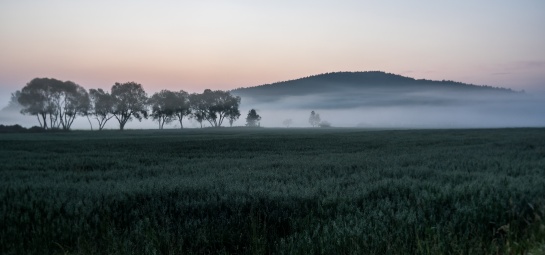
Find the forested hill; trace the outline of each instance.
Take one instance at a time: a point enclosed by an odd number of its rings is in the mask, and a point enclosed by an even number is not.
[[[451,81],[437,81],[422,79],[415,79],[399,75],[377,71],[370,71],[366,72],[340,72],[320,74],[303,78],[252,87],[234,89],[231,93],[244,97],[299,96],[328,93],[330,92],[335,93],[341,91],[361,93],[367,90],[387,90],[391,92],[400,91],[398,92],[441,91],[446,92],[450,91],[455,92],[474,92],[505,93],[514,92],[513,90],[488,86],[481,86]]]

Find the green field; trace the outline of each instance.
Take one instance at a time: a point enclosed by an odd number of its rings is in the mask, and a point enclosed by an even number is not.
[[[514,254],[543,252],[545,241],[545,136],[545,129],[430,130],[294,129],[265,129],[223,128],[150,131],[79,131],[52,133],[0,134],[0,249],[2,254],[307,254]]]

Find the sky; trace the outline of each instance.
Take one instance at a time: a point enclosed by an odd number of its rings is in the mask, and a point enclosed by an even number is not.
[[[538,0],[420,1],[391,0],[377,1],[323,1],[319,0],[283,1],[234,0],[230,1],[189,1],[171,0],[155,1],[125,0],[112,1],[32,0],[1,0],[0,5],[0,105],[6,105],[11,92],[20,89],[34,77],[47,77],[73,81],[87,88],[110,88],[116,82],[134,81],[142,84],[148,94],[164,89],[200,92],[207,88],[225,90],[299,78],[316,74],[338,71],[364,71],[379,70],[411,77],[441,80],[450,80],[530,91],[545,91],[545,1]]]

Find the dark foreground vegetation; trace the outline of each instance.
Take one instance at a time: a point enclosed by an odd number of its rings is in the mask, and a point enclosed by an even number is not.
[[[538,249],[545,243],[545,129],[371,131],[339,129],[301,129],[289,130],[233,128],[190,130],[74,132],[60,133],[0,134],[0,247],[2,254],[239,254],[518,254]]]
[[[19,125],[18,124],[14,125],[4,125],[0,124],[0,133],[18,133],[37,132],[45,132],[46,130],[40,127],[34,126],[30,128],[26,128]],[[56,131],[54,130],[47,130],[50,131]]]

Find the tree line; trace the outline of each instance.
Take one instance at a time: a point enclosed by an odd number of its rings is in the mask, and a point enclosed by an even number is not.
[[[189,93],[183,90],[178,91],[162,90],[149,97],[141,85],[135,82],[115,83],[108,92],[100,88],[87,90],[81,86],[71,81],[63,81],[51,78],[35,78],[28,83],[19,91],[12,93],[10,106],[20,105],[22,114],[36,116],[41,129],[47,129],[69,130],[77,116],[86,117],[93,130],[92,118],[98,125],[98,130],[102,130],[110,119],[117,120],[120,130],[124,130],[126,124],[135,119],[139,120],[151,118],[158,123],[159,129],[163,129],[164,125],[173,122],[179,122],[180,128],[184,128],[183,119],[192,119],[199,123],[202,129],[204,122],[213,127],[220,127],[225,121],[231,126],[241,115],[239,109],[241,98],[233,95],[226,91],[205,89],[203,93]],[[261,117],[254,108],[248,111],[246,119],[246,127],[260,127]],[[329,123],[320,119],[318,112],[312,111],[308,122],[314,127],[331,127]],[[282,124],[289,128],[294,122],[290,119],[286,119]]]
[[[203,128],[203,122],[207,122],[214,127],[220,127],[227,120],[231,126],[240,116],[239,108],[241,101],[240,96],[234,96],[226,91],[205,89],[203,93],[189,93],[183,90],[177,91],[162,90],[149,97],[141,85],[135,82],[115,83],[109,92],[99,88],[87,90],[81,86],[71,81],[62,81],[50,78],[35,78],[24,86],[22,90],[18,91],[13,94],[22,107],[21,114],[34,115],[43,129],[56,129],[69,130],[77,116],[86,117],[93,130],[92,118],[98,123],[98,130],[102,130],[109,120],[116,119],[119,124],[119,129],[123,130],[128,122],[136,119],[140,121],[144,118],[151,118],[157,122],[160,129],[166,124],[177,120],[183,129],[183,118],[190,118],[196,120]],[[248,126],[254,126],[253,122]]]

